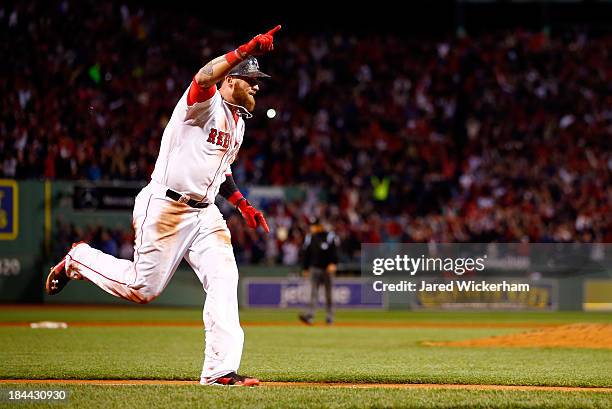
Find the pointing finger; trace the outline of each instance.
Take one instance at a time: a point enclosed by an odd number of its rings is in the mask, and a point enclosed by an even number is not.
[[[272,29],[265,34],[270,35],[272,36],[278,31],[281,29],[281,25],[278,25]]]

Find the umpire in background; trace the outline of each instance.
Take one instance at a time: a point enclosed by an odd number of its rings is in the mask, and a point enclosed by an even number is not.
[[[338,258],[338,237],[332,232],[328,232],[323,226],[318,218],[313,217],[309,219],[310,229],[310,233],[306,235],[303,248],[303,261],[304,277],[310,276],[311,286],[311,299],[309,311],[299,314],[299,319],[306,324],[312,325],[318,301],[318,291],[321,284],[325,285],[326,311],[326,322],[329,326],[333,323],[334,315],[332,297],[332,285],[333,277],[336,273]]]

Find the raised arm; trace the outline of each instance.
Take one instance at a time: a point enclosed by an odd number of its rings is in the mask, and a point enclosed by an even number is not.
[[[224,55],[213,59],[198,71],[194,78],[195,82],[202,88],[206,89],[214,85],[225,77],[232,68],[250,55],[260,55],[273,50],[273,36],[282,27],[278,25],[264,34],[259,34],[249,41],[236,49]]]

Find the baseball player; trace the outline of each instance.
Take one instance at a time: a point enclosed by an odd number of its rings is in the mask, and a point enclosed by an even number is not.
[[[136,197],[132,221],[135,229],[134,261],[118,259],[93,248],[85,243],[76,243],[60,263],[52,268],[46,280],[46,293],[57,295],[71,279],[87,279],[112,295],[139,303],[150,303],[164,290],[182,259],[186,259],[196,273],[207,295],[203,312],[206,336],[204,362],[200,384],[248,386],[259,385],[259,380],[237,374],[242,352],[244,335],[239,322],[237,295],[238,272],[227,225],[215,203],[215,197],[220,194],[236,207],[250,228],[261,226],[267,234],[269,229],[263,214],[252,206],[241,193],[233,180],[230,168],[242,143],[245,129],[244,118],[251,118],[255,105],[255,96],[259,89],[258,80],[270,77],[260,71],[255,56],[272,51],[274,34],[280,29],[280,24],[264,34],[260,34],[236,49],[209,62],[197,72],[188,88],[179,100],[163,133],[159,154],[150,182]],[[219,90],[216,84],[222,80]]]

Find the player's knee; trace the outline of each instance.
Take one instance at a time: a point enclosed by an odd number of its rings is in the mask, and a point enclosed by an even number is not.
[[[157,296],[150,295],[146,295],[138,298],[136,302],[139,304],[147,304],[153,301],[156,297]]]
[[[151,302],[159,296],[161,292],[149,286],[146,286],[134,291],[135,298],[134,296],[135,301],[139,304],[147,304]]]

